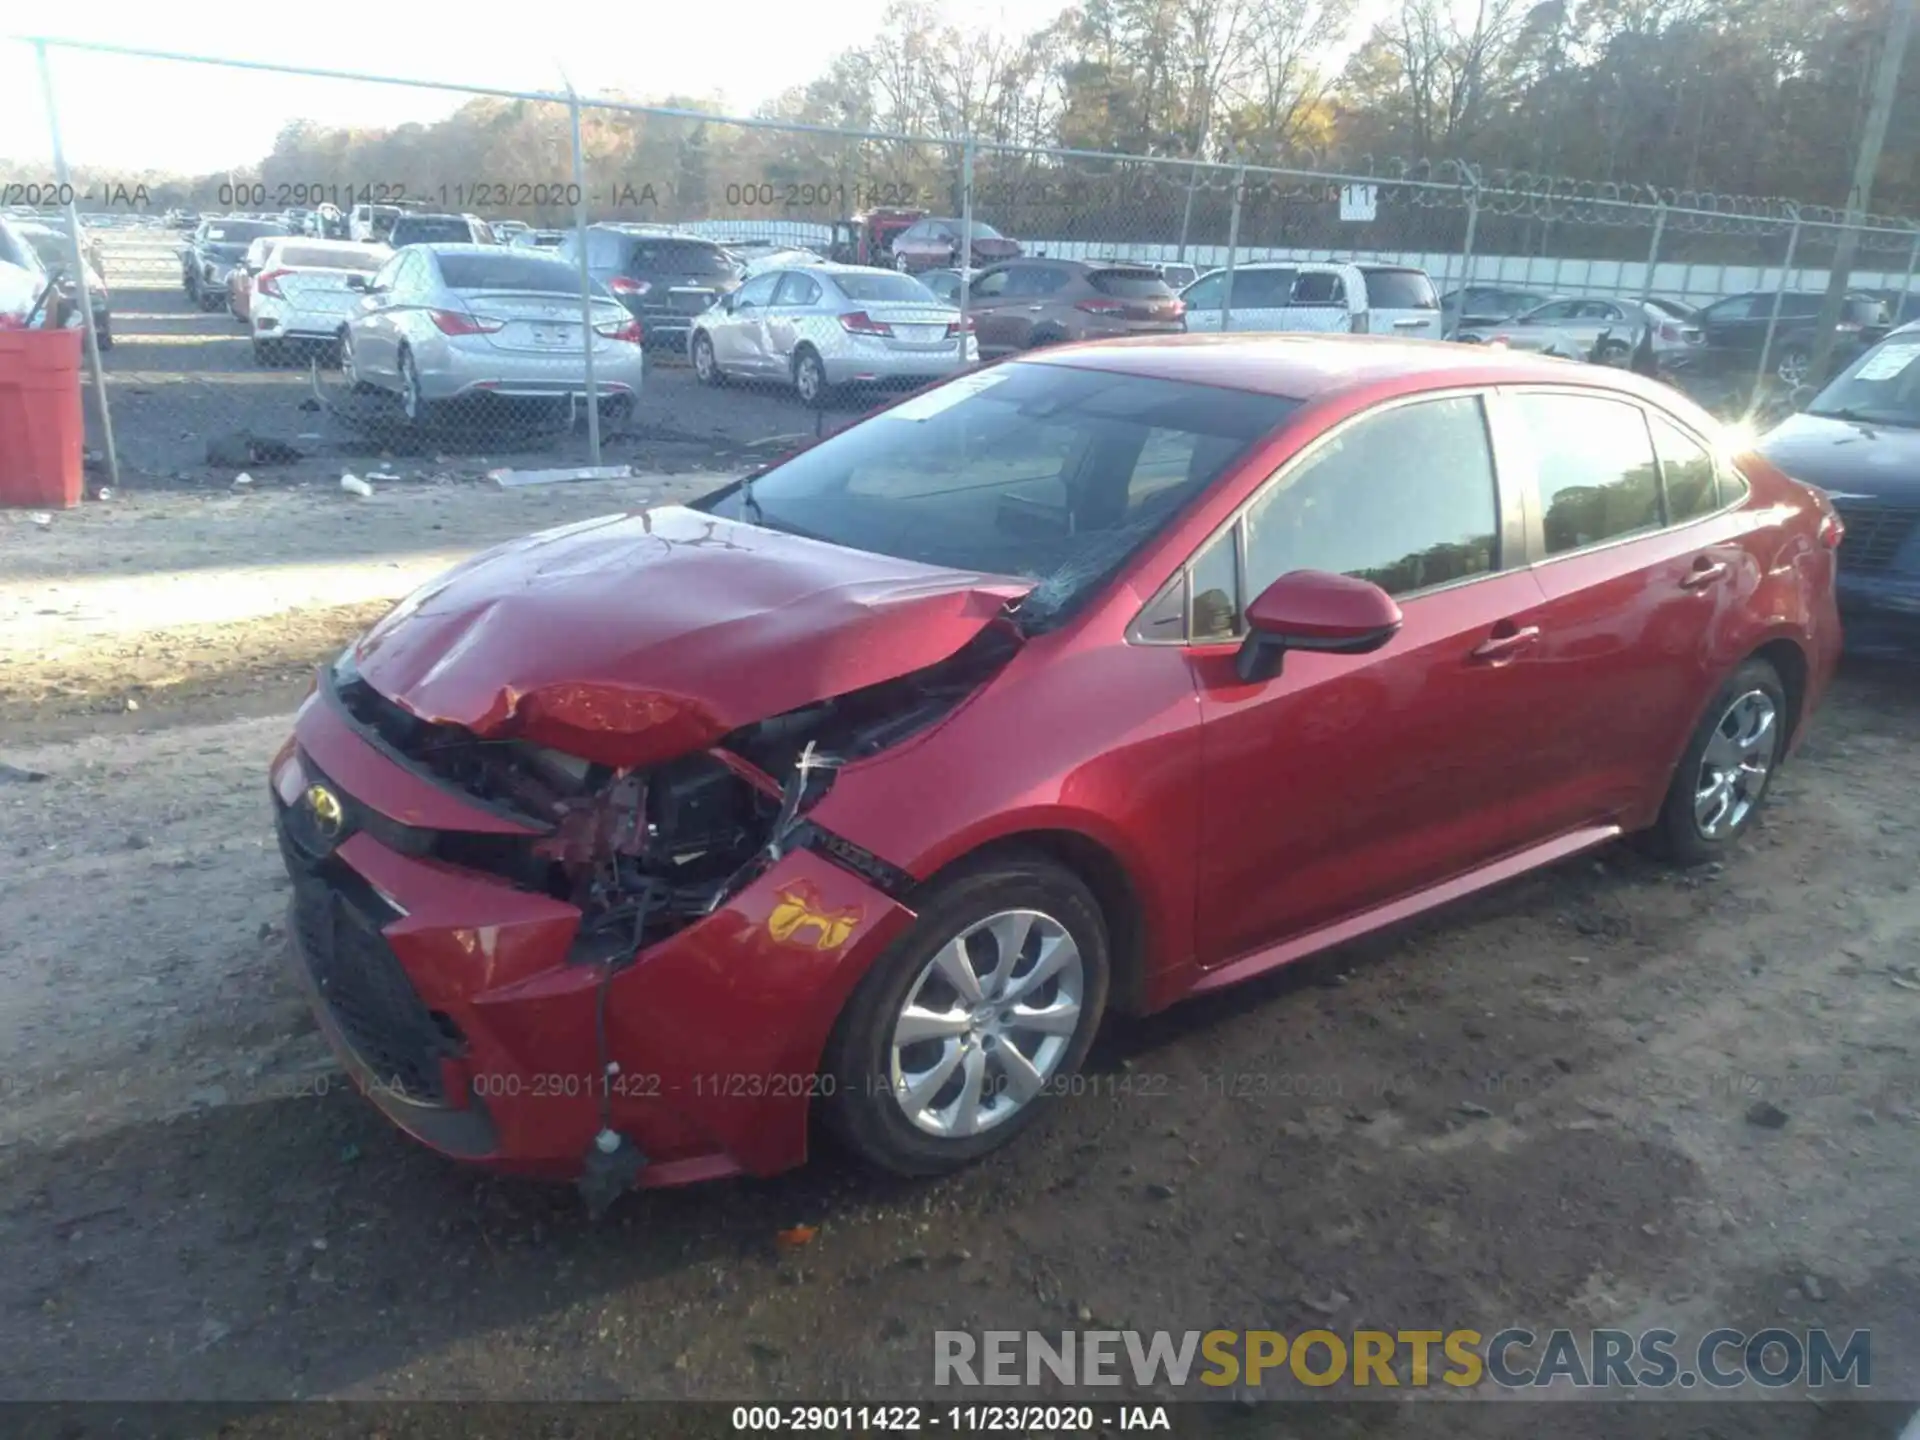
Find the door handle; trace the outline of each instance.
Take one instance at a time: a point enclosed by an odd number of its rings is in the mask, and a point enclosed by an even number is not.
[[[1038,312],[1044,309],[1044,306],[1040,304],[1036,304],[1026,307],[1029,311]]]
[[[1509,660],[1538,641],[1540,634],[1539,626],[1524,626],[1491,635],[1471,652],[1471,659],[1499,663]]]
[[[1690,590],[1701,589],[1722,579],[1729,573],[1729,566],[1723,561],[1696,562],[1695,567],[1679,582],[1682,588]]]

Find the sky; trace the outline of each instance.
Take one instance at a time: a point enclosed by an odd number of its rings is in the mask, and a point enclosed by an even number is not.
[[[583,95],[617,88],[632,96],[707,95],[730,113],[747,113],[788,88],[816,77],[836,54],[874,35],[887,0],[837,0],[828,10],[784,0],[724,0],[724,8],[669,0],[637,6],[422,5],[402,3],[347,7],[159,5],[149,0],[92,0],[76,8],[32,6],[39,29],[24,29],[27,6],[0,37],[0,161],[9,162],[0,182],[44,182],[53,178],[47,117],[33,49],[18,37],[32,35],[268,62],[529,90],[563,90],[568,77]],[[174,62],[49,50],[64,146],[71,165],[209,174],[259,160],[288,119],[376,128],[439,118],[466,98],[449,92],[247,72]],[[1057,14],[1065,0],[1045,0],[1000,14],[998,24],[1023,31]],[[205,22],[188,36],[180,17],[197,13]],[[979,7],[967,6],[968,22],[983,23]],[[43,160],[42,172],[10,173]]]

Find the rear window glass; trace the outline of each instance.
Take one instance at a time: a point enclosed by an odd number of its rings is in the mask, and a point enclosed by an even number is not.
[[[1172,290],[1156,271],[1137,269],[1110,269],[1090,272],[1086,277],[1089,284],[1103,294],[1126,299],[1163,299],[1172,297]]]
[[[1424,272],[1409,270],[1366,270],[1365,274],[1370,304],[1373,308],[1390,309],[1432,310],[1440,307],[1429,277]]]
[[[516,255],[503,250],[499,253],[477,254],[441,254],[437,260],[448,287],[461,290],[505,290],[578,295],[580,284],[579,272],[561,261],[525,254]]]
[[[391,230],[392,242],[396,246],[419,243],[465,243],[473,240],[472,231],[467,222],[457,217],[402,217],[394,222]]]
[[[327,269],[368,273],[376,271],[384,262],[386,256],[337,251],[295,245],[279,247],[274,254],[277,263],[284,266],[302,268]]]
[[[901,274],[875,273],[871,274],[837,274],[832,277],[834,284],[850,299],[865,302],[903,301],[925,301],[932,292],[919,279]]]
[[[734,273],[734,264],[717,244],[683,240],[643,240],[635,244],[630,261],[630,267],[636,271],[659,271],[689,275],[722,275]]]

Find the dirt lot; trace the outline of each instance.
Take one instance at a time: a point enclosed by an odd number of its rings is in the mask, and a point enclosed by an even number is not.
[[[706,487],[712,475],[507,492],[469,483],[400,483],[359,502],[331,488],[265,485],[248,495],[137,490],[39,525],[0,511],[0,1255],[0,1398],[865,1398],[928,1393],[934,1328],[1393,1328],[1826,1326],[1872,1329],[1876,1395],[1920,1400],[1920,1259],[1912,1217],[1920,1176],[1919,684],[1903,672],[1848,670],[1748,850],[1724,871],[1680,876],[1619,847],[1519,882],[1412,928],[1106,1036],[1094,1055],[1095,1093],[1070,1099],[1014,1151],[941,1183],[887,1185],[824,1158],[792,1177],[630,1197],[593,1225],[570,1192],[473,1175],[422,1153],[341,1086],[285,971],[282,878],[269,831],[263,772],[313,664],[437,566],[493,538]],[[1892,1436],[1904,1415],[1748,1405],[1562,1414],[1554,1434]],[[1543,1434],[1533,1406],[1327,1406],[1285,1422],[1215,1415],[1219,1427],[1269,1435]],[[817,1225],[812,1243],[783,1254],[776,1231]],[[1773,1128],[1748,1118],[1763,1099],[1785,1118]]]

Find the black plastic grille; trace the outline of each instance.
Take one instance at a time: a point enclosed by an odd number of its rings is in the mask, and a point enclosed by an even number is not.
[[[1880,572],[1890,569],[1920,519],[1920,507],[1849,504],[1838,509],[1846,530],[1838,556],[1843,567],[1858,572]]]
[[[298,953],[337,1026],[360,1059],[373,1070],[377,1082],[402,1098],[421,1104],[446,1104],[440,1069],[440,1059],[458,1053],[460,1043],[450,1024],[427,1009],[379,928],[398,916],[375,897],[371,899],[386,915],[369,914],[368,897],[350,896],[327,876],[335,862],[314,865],[288,846],[283,846],[293,884],[292,929]]]

